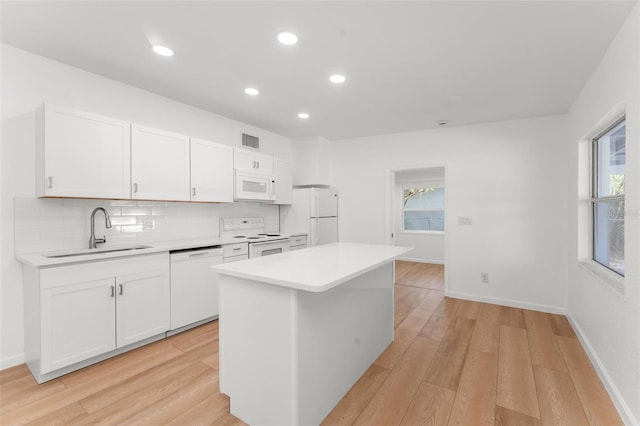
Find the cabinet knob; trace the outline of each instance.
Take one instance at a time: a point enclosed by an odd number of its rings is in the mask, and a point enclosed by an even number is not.
[[[48,183],[48,188],[52,188],[53,183],[53,179],[50,175],[47,179]]]

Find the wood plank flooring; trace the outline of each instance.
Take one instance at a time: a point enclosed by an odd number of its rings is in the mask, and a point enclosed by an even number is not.
[[[395,308],[395,340],[344,397],[324,421],[323,425],[536,425],[621,425],[622,421],[566,318],[561,316],[444,297],[444,270],[442,266],[398,261],[396,265]],[[235,426],[244,424],[229,413],[229,399],[218,392],[218,325],[216,321],[75,372],[38,386],[24,365],[0,371],[0,425],[100,424],[199,425]]]

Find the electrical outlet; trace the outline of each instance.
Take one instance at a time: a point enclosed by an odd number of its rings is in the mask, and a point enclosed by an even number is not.
[[[487,284],[485,283],[489,283],[489,274],[485,272],[481,273],[481,282]]]

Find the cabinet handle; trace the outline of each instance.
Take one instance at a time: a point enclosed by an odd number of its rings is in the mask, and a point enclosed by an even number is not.
[[[139,184],[135,183],[133,185],[133,192],[136,193],[137,193],[138,189],[138,185]]]
[[[238,251],[242,249],[243,248],[234,248],[233,251]]]
[[[257,167],[259,170],[260,165],[259,161],[256,161]]]
[[[123,284],[119,284],[119,295],[123,295]]]
[[[192,189],[192,196],[196,196],[196,189],[194,186]]]
[[[255,170],[256,166],[256,161],[253,161],[253,167]]]
[[[111,290],[111,296],[110,296],[111,298],[115,297],[115,286],[110,286]]]
[[[47,179],[48,183],[48,188],[52,188],[52,185],[53,179],[50,175]]]

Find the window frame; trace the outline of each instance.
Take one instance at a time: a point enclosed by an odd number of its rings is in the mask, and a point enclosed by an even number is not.
[[[445,222],[443,231],[435,230],[409,230],[405,229],[405,211],[424,212],[443,212],[443,217],[446,211],[446,193],[444,193],[445,189],[444,185],[441,186],[424,184],[409,184],[407,185],[401,184],[401,192],[402,196],[400,197],[401,209],[400,211],[402,227],[400,233],[404,234],[439,235],[444,235],[446,231],[446,222]],[[406,189],[421,188],[442,189],[443,191],[443,208],[439,209],[405,209],[404,200],[404,193]]]
[[[598,203],[617,201],[625,202],[625,194],[619,195],[615,195],[599,196],[598,189],[598,177],[599,179],[598,164],[599,159],[598,155],[599,149],[598,143],[600,138],[622,123],[626,121],[626,114],[617,119],[611,124],[591,138],[591,142],[590,149],[591,153],[590,157],[591,165],[590,198],[591,244],[590,246],[591,252],[590,260],[597,265],[613,273],[618,277],[624,279],[625,275],[596,260],[596,238],[597,228],[596,211]],[[625,168],[626,166],[626,155],[625,157]]]

